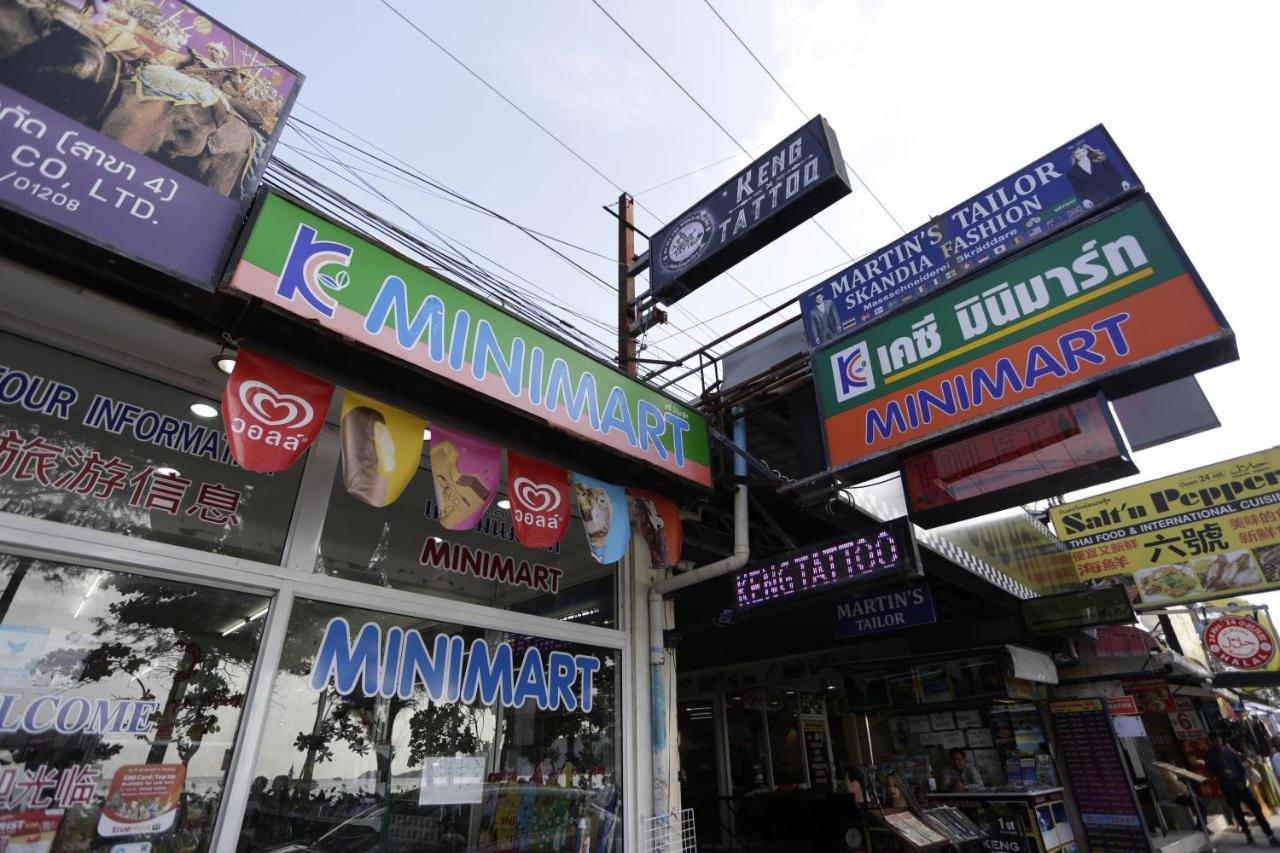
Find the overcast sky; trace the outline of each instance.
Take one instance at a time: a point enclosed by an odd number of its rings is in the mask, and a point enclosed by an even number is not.
[[[1158,204],[1237,333],[1241,360],[1199,376],[1223,428],[1137,454],[1143,480],[1276,445],[1271,383],[1280,352],[1270,207],[1280,190],[1274,168],[1280,3],[1217,4],[1161,2],[996,3],[709,0],[806,112],[798,111],[702,0],[600,1],[734,137],[756,153],[819,111],[831,121],[848,162],[904,228],[913,228],[1093,125],[1104,122]],[[616,251],[615,223],[600,207],[617,199],[617,189],[469,74],[377,0],[202,0],[205,10],[307,75],[295,115],[320,124],[334,120],[456,190],[526,225],[607,256]],[[680,212],[748,162],[733,142],[588,0],[453,3],[390,0],[401,12],[640,203],[637,224],[648,232]],[[833,268],[893,240],[902,230],[856,181],[854,193],[818,217],[835,241],[810,224],[801,227],[682,302],[650,336],[653,346],[677,356],[793,297]],[[369,177],[412,214],[529,279],[556,299],[598,319],[583,330],[608,343],[616,307],[604,288],[510,227],[402,185]],[[608,258],[565,249],[581,264],[611,283],[616,269]],[[300,164],[307,142],[288,132],[277,154]],[[380,210],[388,210],[361,186],[346,184],[347,193]]]

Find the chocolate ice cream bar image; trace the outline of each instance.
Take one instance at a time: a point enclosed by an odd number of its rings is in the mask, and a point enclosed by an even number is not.
[[[480,499],[480,503],[488,500],[489,494],[489,490],[482,479],[474,475],[468,474],[460,474],[457,480],[458,485],[471,489]]]
[[[396,468],[395,444],[382,414],[375,409],[361,406],[350,409],[342,418],[341,432],[344,485],[350,494],[365,503],[377,507],[386,506],[390,475]]]

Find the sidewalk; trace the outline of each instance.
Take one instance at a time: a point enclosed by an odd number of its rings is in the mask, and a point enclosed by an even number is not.
[[[1258,828],[1251,814],[1248,822],[1257,846],[1251,847],[1247,845],[1244,835],[1237,826],[1233,824],[1228,828],[1213,834],[1213,846],[1216,850],[1231,853],[1240,853],[1240,851],[1258,851],[1276,849],[1270,847],[1267,839]],[[1280,838],[1280,818],[1272,817],[1270,823],[1277,837]]]

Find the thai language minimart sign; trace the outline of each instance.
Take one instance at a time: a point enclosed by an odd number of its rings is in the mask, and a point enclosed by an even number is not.
[[[672,304],[851,192],[837,138],[825,120],[818,115],[659,231],[650,240],[650,293],[656,300]]]
[[[810,348],[816,348],[888,316],[902,307],[1007,256],[1012,251],[1048,237],[1094,213],[1139,186],[1139,181],[1101,124],[897,240],[862,259],[801,295],[801,311]]]
[[[354,340],[574,434],[703,486],[711,484],[707,424],[703,415],[613,369],[405,259],[277,195],[265,195],[230,286]]]
[[[1235,358],[1233,335],[1148,198],[1143,198],[984,274],[938,294],[885,321],[813,354],[813,365],[831,470],[857,466],[860,474],[882,473],[893,465],[887,457],[942,434],[1100,383],[1137,368],[1153,365],[1174,352],[1197,355],[1197,370]]]
[[[1126,579],[1136,587],[1140,608],[1214,599],[1280,588],[1280,449],[1272,449],[1050,508],[1053,524],[1060,538],[1070,547],[1074,565],[1081,580]]]
[[[735,604],[740,612],[766,604],[787,602],[807,594],[835,590],[852,584],[892,578],[909,579],[922,573],[919,554],[910,523],[905,519],[898,519],[860,534],[849,534],[747,567],[734,576]]]
[[[976,434],[905,457],[902,461],[902,483],[908,508],[915,523],[929,527],[975,516],[1139,473],[1130,459],[1106,402],[1099,394],[988,429]]]
[[[235,33],[225,29],[195,7],[178,0],[109,4],[51,0],[43,5],[12,3],[0,18],[0,204],[191,283],[212,289],[301,83],[301,76]]]

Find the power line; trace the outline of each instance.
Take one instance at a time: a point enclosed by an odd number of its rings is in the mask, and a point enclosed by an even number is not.
[[[575,149],[522,108],[407,17],[387,0],[379,1],[415,31],[527,120],[571,154],[620,193],[625,192],[620,185],[588,160]],[[641,203],[636,202],[637,206],[651,216],[656,222],[663,223],[662,219]],[[757,300],[759,296],[735,278],[728,276]],[[691,322],[697,320],[685,309],[678,305],[673,307],[690,318]],[[701,346],[706,346],[690,333],[684,332],[690,339]],[[681,331],[680,327],[671,324],[674,329]]]
[[[809,113],[804,109],[722,15],[718,11],[710,0],[702,0],[705,4],[722,24],[802,116],[808,117]],[[846,159],[844,165],[899,230],[905,232],[905,228],[888,209],[878,196],[866,183]]]
[[[660,62],[597,0],[590,0],[614,25],[629,40],[710,120],[750,159],[750,153],[747,149],[682,83]],[[812,221],[833,244],[851,260],[853,256],[815,217]]]

